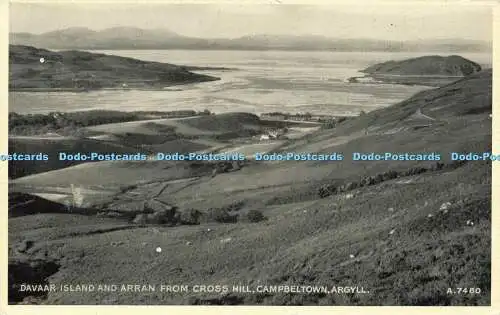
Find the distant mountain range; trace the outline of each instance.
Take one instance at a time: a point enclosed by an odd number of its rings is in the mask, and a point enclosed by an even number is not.
[[[22,33],[9,33],[10,44],[17,45],[25,45],[55,49],[104,49],[108,50],[131,49],[189,49],[212,50],[293,50],[346,51],[431,52],[491,52],[492,46],[490,42],[475,40],[451,39],[407,41],[394,41],[370,39],[338,39],[321,36],[258,35],[246,36],[232,39],[220,38],[207,39],[183,36],[166,29],[143,29],[132,27],[115,27],[97,31],[80,27],[74,27],[40,34]]]

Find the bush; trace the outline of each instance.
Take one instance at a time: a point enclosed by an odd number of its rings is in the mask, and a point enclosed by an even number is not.
[[[181,224],[186,225],[199,225],[200,223],[200,217],[202,214],[201,212],[195,209],[188,209],[190,210],[183,211],[180,216],[180,218]]]
[[[236,223],[238,215],[234,215],[230,214],[227,210],[220,208],[212,208],[214,209],[210,209],[208,213],[209,219],[220,223]]]
[[[251,210],[247,213],[246,217],[250,222],[254,222],[254,223],[263,221],[267,219],[260,210]]]

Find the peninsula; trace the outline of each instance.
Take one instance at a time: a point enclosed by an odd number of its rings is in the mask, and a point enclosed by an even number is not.
[[[162,89],[169,86],[218,80],[221,78],[191,72],[191,70],[208,70],[212,68],[202,68],[183,66],[165,63],[153,62],[105,54],[71,50],[57,52],[30,46],[9,45],[9,91],[86,91],[100,89]]]

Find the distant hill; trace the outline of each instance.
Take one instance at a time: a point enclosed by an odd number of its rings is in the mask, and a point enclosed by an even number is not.
[[[369,74],[382,74],[405,75],[434,75],[457,76],[466,76],[481,71],[481,65],[457,55],[453,55],[451,56],[425,56],[398,61],[390,61],[377,64],[360,71]]]
[[[104,54],[96,54],[77,50],[56,52],[29,46],[9,45],[9,90],[32,89],[81,89],[85,90],[105,88],[162,88],[166,86],[218,80],[219,78],[190,72],[187,67],[164,63],[152,62]],[[84,30],[74,30],[73,34],[81,34]],[[40,58],[44,58],[42,63]]]
[[[480,41],[456,39],[405,41],[393,41],[369,39],[338,39],[320,36],[267,35],[263,34],[250,35],[232,39],[222,38],[207,39],[182,36],[166,29],[141,29],[133,27],[117,27],[96,31],[86,28],[74,27],[40,34],[20,33],[11,33],[9,37],[10,44],[19,45],[25,45],[55,49],[192,49],[248,50],[315,50],[338,51],[383,51],[432,52],[457,52],[461,51],[478,52],[491,52],[491,43]]]

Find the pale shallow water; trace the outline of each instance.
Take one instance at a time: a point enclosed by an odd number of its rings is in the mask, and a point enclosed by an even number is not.
[[[201,71],[203,73],[221,77],[220,81],[209,82],[178,86],[169,91],[94,91],[86,93],[58,92],[13,92],[9,93],[9,110],[21,113],[46,113],[52,111],[75,111],[95,109],[104,109],[130,111],[139,110],[156,110],[163,111],[189,109],[200,110],[207,109],[217,113],[238,111],[256,113],[279,111],[294,113],[305,112],[339,115],[357,115],[361,110],[368,111],[398,102],[428,87],[370,83],[345,83],[346,78],[362,75],[358,71],[372,64],[389,60],[399,60],[429,54],[421,53],[406,53],[312,52],[251,51],[138,50],[134,51],[94,51],[147,60],[197,66],[208,66],[238,68],[232,71]],[[485,67],[491,65],[491,55],[465,53],[460,55],[479,63]]]

